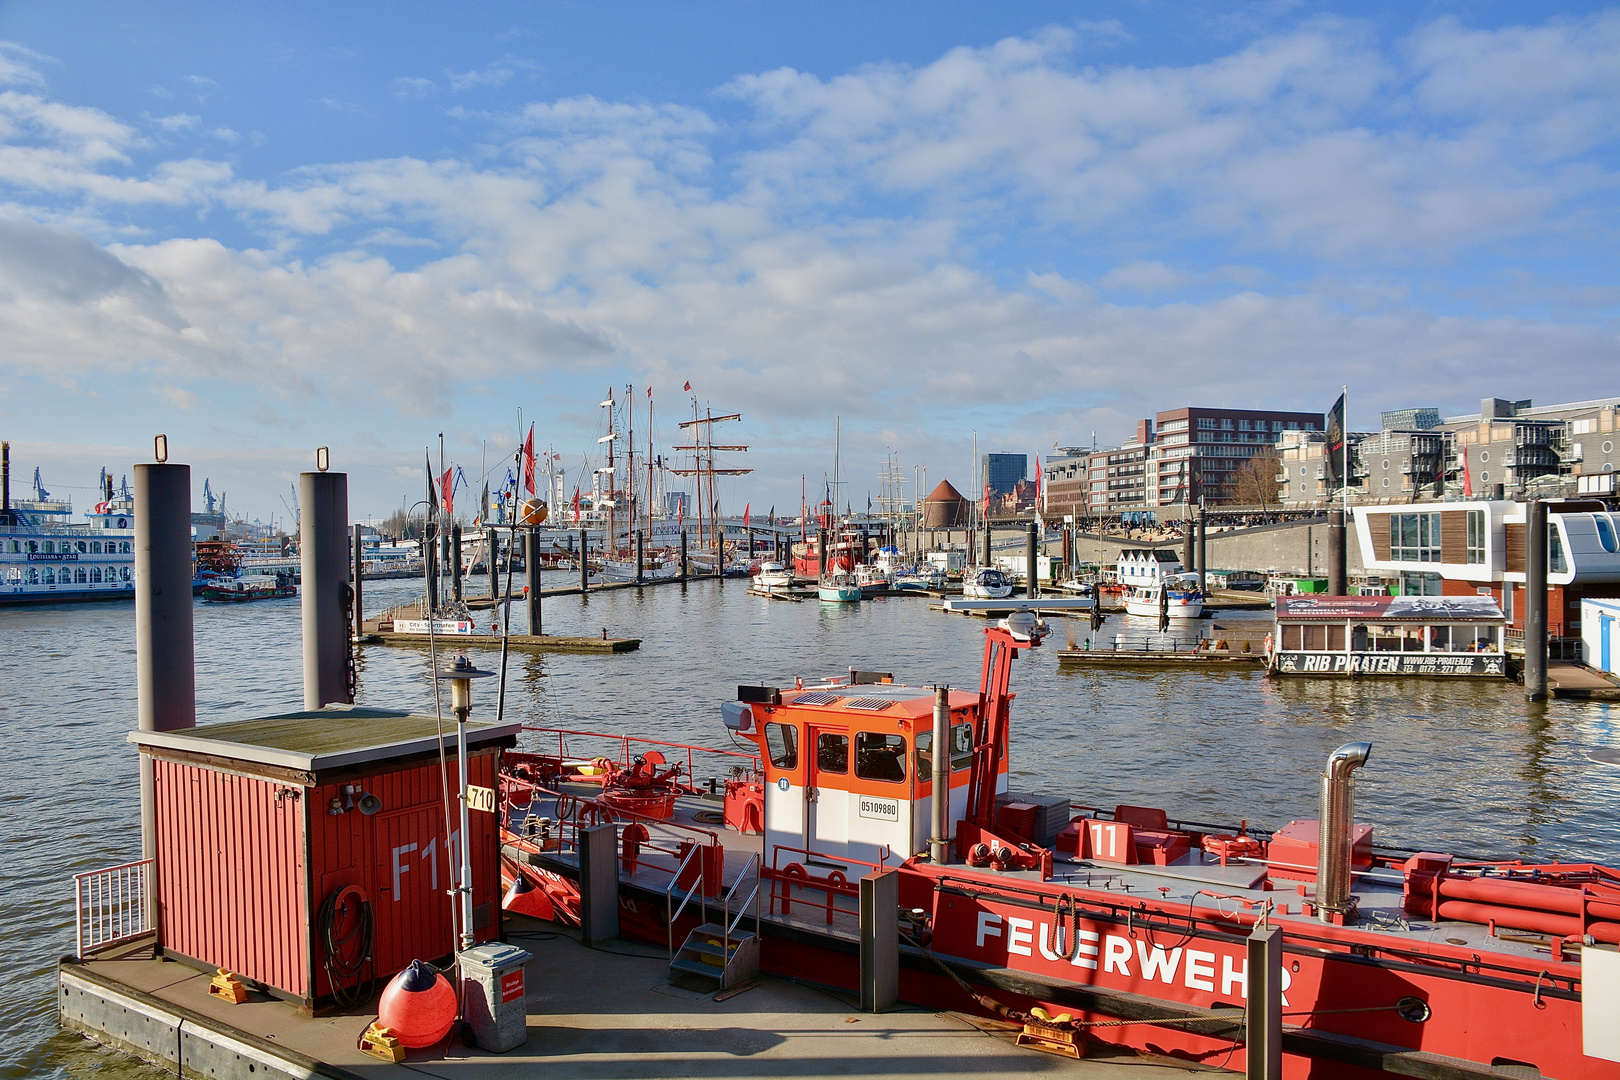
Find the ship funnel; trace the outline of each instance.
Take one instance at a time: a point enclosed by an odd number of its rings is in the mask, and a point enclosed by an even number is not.
[[[1353,856],[1354,788],[1353,772],[1365,764],[1371,752],[1371,744],[1366,742],[1345,743],[1330,754],[1322,779],[1318,853],[1316,906],[1318,919],[1331,923],[1335,915],[1342,916],[1348,913],[1351,902],[1351,869]]]

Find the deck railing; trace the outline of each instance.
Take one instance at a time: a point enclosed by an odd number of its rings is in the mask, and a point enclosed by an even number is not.
[[[116,943],[152,932],[150,890],[153,860],[142,860],[104,869],[74,875],[76,918],[76,957],[81,959]]]

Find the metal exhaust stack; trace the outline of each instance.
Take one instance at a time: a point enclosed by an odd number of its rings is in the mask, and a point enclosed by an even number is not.
[[[1352,773],[1367,762],[1372,746],[1368,742],[1346,743],[1331,753],[1322,778],[1317,875],[1316,914],[1320,921],[1332,923],[1334,914],[1344,916],[1350,909],[1354,806],[1354,783]]]
[[[932,785],[930,857],[935,865],[945,865],[949,863],[950,799],[950,772],[949,687],[936,686],[933,716],[931,781]]]

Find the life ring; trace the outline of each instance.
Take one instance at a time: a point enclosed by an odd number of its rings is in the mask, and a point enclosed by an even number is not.
[[[1268,633],[1263,640],[1263,649],[1266,654],[1269,655],[1273,652],[1273,639],[1272,635]]]

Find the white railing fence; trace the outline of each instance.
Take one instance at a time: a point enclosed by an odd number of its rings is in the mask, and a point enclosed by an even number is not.
[[[152,931],[150,895],[153,860],[142,860],[104,869],[74,875],[76,918],[76,957],[81,959],[111,945]]]

